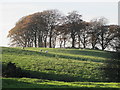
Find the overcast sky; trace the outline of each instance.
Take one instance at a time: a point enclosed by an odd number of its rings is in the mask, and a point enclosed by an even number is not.
[[[16,1],[18,0],[10,0],[13,2],[11,2],[7,0],[2,1],[2,3],[0,5],[0,37],[0,46],[8,46],[9,40],[7,37],[8,33],[9,30],[15,26],[15,24],[21,17],[38,12],[40,12],[44,10],[53,9],[57,9],[61,11],[62,13],[66,14],[71,11],[76,10],[82,15],[82,19],[86,21],[90,21],[92,19],[96,17],[104,16],[105,17],[109,20],[108,23],[109,24],[118,24],[118,2],[111,2],[113,0],[109,0],[111,1],[109,2],[68,2],[68,0],[65,2],[47,2],[49,1],[43,2],[30,2],[32,1],[28,2],[28,0],[22,0]],[[21,1],[22,2],[18,2],[20,1]]]

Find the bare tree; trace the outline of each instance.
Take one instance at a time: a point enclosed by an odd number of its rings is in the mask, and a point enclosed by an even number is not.
[[[92,19],[90,22],[90,27],[89,31],[90,37],[89,41],[91,44],[93,49],[95,49],[96,45],[98,42],[98,37],[99,33],[97,32],[99,32],[99,28],[100,26],[98,21],[96,20],[98,19]]]
[[[43,18],[44,18],[46,23],[47,23],[48,32],[49,40],[49,47],[52,48],[52,40],[53,36],[55,33],[54,34],[55,30],[55,27],[61,22],[59,22],[61,17],[61,13],[57,10],[45,10],[47,11],[43,11]]]
[[[80,31],[80,40],[83,46],[83,48],[87,48],[86,47],[89,42],[89,38],[88,40],[89,36],[88,32],[89,30],[89,23],[87,22],[83,22],[82,26],[83,24],[83,27]]]
[[[80,15],[77,11],[73,11],[67,14],[69,15],[67,16],[68,20],[67,22],[69,26],[68,26],[70,33],[72,41],[72,48],[75,48],[75,44],[76,38],[75,40],[77,33],[77,31],[80,29],[77,27],[78,25],[82,20],[81,19],[82,15]]]

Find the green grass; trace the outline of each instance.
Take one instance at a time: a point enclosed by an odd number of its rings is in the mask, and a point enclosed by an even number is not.
[[[12,87],[17,88],[87,88],[85,87],[90,88],[120,88],[120,83],[116,83],[110,82],[112,83],[98,82],[71,82],[55,81],[49,80],[39,79],[23,78],[3,78],[3,88],[14,88]]]
[[[21,78],[13,78],[15,79],[9,78],[3,78],[3,81],[9,82],[9,80],[17,81],[20,80],[25,80],[27,82],[26,80],[29,80],[31,81],[29,85],[28,85],[25,83],[21,83],[26,85],[24,86],[27,87],[33,87],[30,84],[31,84],[34,86],[34,87],[46,87],[45,84],[49,86],[48,84],[39,83],[39,85],[38,86],[35,84],[38,84],[32,81],[36,80],[40,80],[44,79],[51,80],[53,80],[48,83],[53,82],[53,87],[57,87],[56,83],[62,83],[61,87],[64,87],[64,85],[67,85],[67,87],[73,87],[75,84],[75,87],[85,87],[89,86],[91,87],[95,87],[97,86],[97,82],[99,83],[107,80],[106,79],[102,74],[102,71],[99,69],[104,66],[105,60],[106,60],[111,57],[110,56],[110,54],[112,53],[98,50],[91,50],[87,49],[83,50],[77,49],[72,49],[48,48],[25,48],[24,50],[20,48],[13,48],[3,47],[2,50],[3,50],[2,57],[2,64],[5,65],[10,61],[14,63],[23,70],[30,73],[31,75],[39,79],[35,79],[25,78],[27,79]],[[106,82],[105,88],[106,87],[114,87],[117,83],[115,84],[106,86],[107,84]],[[14,87],[18,87],[19,85],[19,82],[17,82],[18,86],[13,84]],[[93,83],[91,82],[96,82],[96,84],[89,85],[89,83]],[[6,87],[7,85],[3,83],[3,87]],[[100,87],[104,86],[104,82]],[[45,53],[46,50],[48,50],[48,53]],[[40,50],[41,49],[44,51],[40,52]],[[10,87],[12,87],[12,85],[8,85]],[[81,85],[84,84],[86,85]]]

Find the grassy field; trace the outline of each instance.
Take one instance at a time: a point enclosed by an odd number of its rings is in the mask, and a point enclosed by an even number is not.
[[[3,47],[2,50],[3,50],[2,57],[2,63],[4,67],[10,61],[16,64],[16,66],[21,68],[23,70],[30,73],[31,77],[29,78],[3,78],[3,88],[23,88],[21,87],[26,88],[28,87],[33,88],[31,87],[38,88],[56,88],[56,87],[60,88],[73,87],[91,87],[116,88],[120,88],[119,83],[108,82],[110,83],[104,82],[108,80],[102,75],[103,72],[99,69],[104,66],[105,60],[110,59],[110,54],[112,53],[98,50],[81,49],[83,50],[77,49],[66,49],[54,48],[56,49],[50,48],[25,48],[24,50],[20,48],[11,48]],[[48,50],[48,53],[45,53],[46,50]],[[40,50],[41,49],[44,51],[40,52]],[[9,83],[12,82],[14,83]]]
[[[120,88],[120,84],[111,82],[110,83],[100,82],[70,82],[56,81],[48,80],[40,79],[22,78],[3,78],[3,87],[6,86],[5,88],[14,88],[12,87],[17,88],[87,88],[85,87],[90,88]],[[12,85],[11,83],[12,81]]]

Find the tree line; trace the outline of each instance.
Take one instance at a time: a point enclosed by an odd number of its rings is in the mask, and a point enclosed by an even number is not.
[[[104,50],[108,48],[113,48],[111,49],[117,50],[119,49],[120,39],[120,27],[117,25],[107,25],[107,21],[108,21],[105,17],[95,18],[88,22],[82,19],[82,15],[80,14],[76,11],[69,12],[67,15],[62,14],[59,10],[54,9],[52,10],[46,10],[22,17],[16,24],[9,32],[8,36],[11,40],[11,41],[10,45],[13,46],[32,47],[45,47],[54,48],[57,46],[61,48],[71,47],[74,48],[86,48],[99,49]]]

